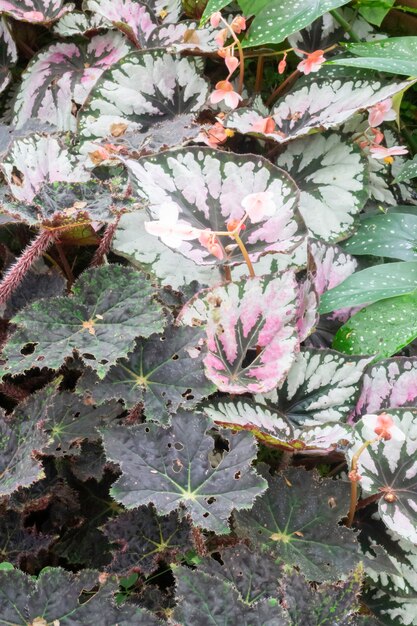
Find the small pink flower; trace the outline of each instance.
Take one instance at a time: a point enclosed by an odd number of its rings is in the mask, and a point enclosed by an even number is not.
[[[297,67],[298,70],[306,75],[310,74],[311,72],[315,72],[319,71],[322,65],[326,60],[324,56],[324,50],[317,50],[311,53],[306,53],[302,51],[298,50],[298,52],[303,52],[301,53],[306,54],[307,58],[300,62]]]
[[[210,18],[210,23],[213,28],[217,28],[219,25],[221,21],[222,17],[220,11],[216,11],[218,12],[213,13]]]
[[[238,15],[233,20],[231,24],[231,28],[236,34],[240,34],[242,31],[246,30],[246,21],[245,17]]]
[[[239,65],[239,61],[236,57],[231,55],[227,55],[225,59],[225,63],[227,68],[229,72],[229,77],[230,77]]]
[[[394,421],[390,415],[386,413],[381,413],[377,418],[376,425],[374,429],[375,433],[381,438],[385,440],[388,440],[392,438],[391,430],[394,425]]]
[[[276,125],[274,119],[271,117],[265,117],[267,118],[262,118],[253,123],[251,130],[253,132],[269,133],[273,133]]]
[[[369,109],[369,113],[368,122],[371,127],[375,127],[379,126],[382,122],[387,121],[391,121],[396,119],[396,113],[392,107],[392,100],[393,99],[389,98],[375,105]]]
[[[380,130],[375,128],[371,128],[370,130],[374,135],[373,143],[376,144],[381,144],[384,139],[384,135]]]
[[[195,239],[199,237],[201,230],[195,228],[186,222],[178,220],[179,214],[179,208],[172,204],[166,203],[159,206],[159,220],[144,222],[145,230],[150,234],[159,237],[163,243],[170,247],[176,248],[180,247],[183,241]]]
[[[201,231],[199,236],[199,240],[202,245],[214,256],[220,260],[224,259],[224,254],[221,245],[220,245],[216,236],[211,230],[207,229],[208,230]]]
[[[22,16],[25,20],[33,22],[42,22],[45,20],[44,16],[41,12],[37,11],[25,11],[27,12],[23,12]]]
[[[242,99],[240,95],[234,91],[232,84],[227,80],[217,82],[215,91],[211,95],[210,99],[211,103],[215,104],[220,102],[224,99],[225,104],[231,108],[236,108]]]
[[[199,135],[198,139],[203,142],[210,147],[215,148],[219,145],[224,144],[230,135],[220,122],[217,122],[207,130],[206,130]]]
[[[225,42],[227,38],[228,33],[227,29],[223,29],[216,35],[215,40],[216,44],[221,48],[223,47]]]
[[[241,203],[252,222],[255,223],[262,221],[266,217],[270,217],[274,215],[277,207],[274,201],[272,192],[259,192],[250,194],[244,197]]]
[[[394,156],[408,154],[408,149],[402,146],[394,146],[389,148],[379,145],[373,145],[370,149],[371,156],[376,159],[386,159]]]
[[[287,62],[286,63],[287,54],[285,51],[283,59],[279,62],[278,67],[278,72],[280,75],[283,74],[286,68]]]

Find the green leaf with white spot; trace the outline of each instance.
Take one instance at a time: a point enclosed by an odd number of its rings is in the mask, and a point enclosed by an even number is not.
[[[371,24],[378,26],[380,26],[382,22],[389,12],[395,3],[395,0],[359,0],[358,4],[359,14],[367,20]]]
[[[328,62],[329,64],[360,68],[372,69],[372,70],[407,76],[417,76],[417,37],[408,36],[406,37],[392,37],[370,42],[353,43],[345,44],[349,52],[356,56],[342,59],[338,58]]]
[[[409,261],[405,262],[398,262],[373,266],[352,274],[339,285],[321,295],[320,308],[320,314],[329,313],[340,308],[372,303],[400,295],[409,294],[417,288],[417,261]]]
[[[375,359],[387,358],[397,353],[417,338],[417,292],[387,299],[375,303],[361,310],[353,316],[339,329],[334,338],[332,347],[337,350],[349,354],[364,354],[375,355]]]
[[[369,255],[411,261],[417,261],[417,215],[397,213],[390,213],[366,216],[361,220],[358,231],[341,246],[347,252],[354,255]]]
[[[74,285],[71,296],[52,298],[33,302],[12,319],[19,328],[11,335],[2,353],[8,359],[2,368],[2,374],[17,374],[34,367],[57,369],[76,351],[102,379],[118,358],[126,356],[133,348],[135,339],[140,336],[146,337],[163,329],[165,321],[161,306],[154,301],[155,291],[145,274],[115,264],[85,271]]]
[[[397,174],[394,181],[396,183],[409,180],[417,177],[417,155],[411,160],[406,161]]]
[[[227,6],[231,4],[232,0],[209,0],[205,9],[202,17],[200,23],[201,25],[205,24],[212,14],[218,11],[220,11]]]
[[[346,142],[336,133],[326,135],[320,134],[293,142],[288,147],[277,159],[277,164],[290,173],[300,190],[300,201],[299,210],[311,235],[328,242],[336,241],[343,238],[353,229],[355,217],[363,207],[368,198],[368,178],[367,161],[355,144]]]
[[[208,432],[212,424],[207,418],[180,410],[174,417],[170,428],[162,428],[151,423],[128,428],[126,426],[109,428],[102,431],[106,457],[121,466],[122,475],[112,488],[111,493],[115,499],[129,509],[153,502],[158,513],[164,515],[182,506],[191,517],[195,525],[222,534],[229,533],[228,519],[233,508],[239,509],[250,508],[255,498],[265,490],[266,482],[250,466],[257,452],[255,440],[249,433],[240,433],[233,435],[224,431],[221,436],[228,441],[228,449],[216,453],[213,437]]]

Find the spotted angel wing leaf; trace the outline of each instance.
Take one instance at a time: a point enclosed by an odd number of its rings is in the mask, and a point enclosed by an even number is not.
[[[7,87],[11,80],[11,68],[16,64],[18,57],[16,45],[11,35],[7,22],[2,16],[0,19],[0,93]]]
[[[4,13],[19,21],[24,21],[35,24],[49,24],[56,21],[60,17],[74,8],[74,4],[70,3],[64,5],[64,0],[0,0],[0,13]]]
[[[31,61],[24,74],[22,83],[16,97],[13,122],[18,128],[33,117],[45,122],[53,123],[59,130],[75,130],[76,120],[73,104],[83,105],[91,89],[105,70],[132,50],[132,46],[120,32],[109,32],[94,37],[86,44],[77,44],[69,42],[56,43],[43,50]]]
[[[139,0],[86,0],[83,5],[83,8],[102,18],[126,34],[131,41],[139,48],[147,47],[147,42],[152,32],[157,27],[157,21],[155,16],[148,6]]]
[[[293,142],[287,148],[277,159],[277,164],[291,174],[300,189],[300,203],[299,208],[310,234],[328,242],[332,242],[345,238],[354,228],[355,216],[360,212],[368,198],[367,160],[355,145],[347,142],[336,132],[326,135],[320,134]]]
[[[385,409],[404,407],[417,407],[417,357],[394,357],[373,365],[366,370],[363,377],[361,391],[356,408],[356,413],[359,415],[376,412]]]
[[[215,238],[218,253],[214,256],[201,240],[205,231],[227,231],[228,221],[241,220],[245,214],[242,201],[246,195],[259,192],[267,192],[272,195],[275,208],[275,212],[256,223],[246,222],[246,229],[239,234],[253,262],[266,252],[288,252],[300,244],[304,236],[305,228],[297,209],[298,197],[297,189],[289,175],[262,157],[251,155],[239,155],[217,151],[207,148],[190,148],[164,153],[137,161],[129,160],[125,162],[138,195],[145,201],[151,219],[159,223],[163,211],[168,210],[178,214],[179,224],[192,228],[195,236],[179,243],[174,249],[198,264],[243,263],[243,258],[240,249],[230,236]]]
[[[327,130],[344,122],[357,112],[375,105],[412,85],[414,80],[403,81],[396,79],[389,82],[383,80],[373,73],[365,70],[350,70],[346,68],[331,68],[323,68],[313,79],[307,76],[299,80],[292,91],[277,102],[269,113],[275,124],[274,132],[263,133],[253,130],[253,125],[261,120],[262,115],[256,112],[250,113],[247,108],[235,111],[227,118],[227,127],[242,133],[254,134],[282,143],[308,134],[315,129]]]
[[[240,394],[250,392],[262,393],[270,390],[282,382],[294,360],[299,344],[296,326],[297,297],[295,280],[292,272],[288,271],[279,276],[269,276],[246,279],[203,291],[186,304],[179,316],[180,323],[188,325],[204,325],[206,330],[208,354],[203,358],[207,377],[215,383],[219,390]]]
[[[106,72],[92,91],[85,105],[79,115],[79,129],[81,140],[86,141],[88,145],[83,148],[85,152],[94,149],[94,140],[112,135],[116,136],[128,131],[147,131],[153,123],[173,119],[177,114],[197,113],[206,102],[209,92],[209,84],[202,75],[198,65],[194,59],[180,57],[160,50],[132,52]]]
[[[389,430],[390,439],[378,438],[376,431],[379,416],[375,414],[364,415],[356,425],[353,445],[348,451],[347,455],[350,462],[353,456],[366,441],[374,441],[359,455],[358,466],[358,472],[360,476],[360,485],[365,498],[369,495],[380,494],[378,502],[378,511],[384,524],[399,536],[409,541],[417,543],[417,464],[416,460],[417,444],[417,412],[410,409],[389,409],[388,414],[391,418],[392,424]]]
[[[79,159],[69,153],[68,149],[64,147],[62,142],[57,136],[34,134],[13,141],[2,163],[1,167],[14,197],[20,201],[31,202],[44,183],[65,182],[75,183],[88,181],[90,176]]]

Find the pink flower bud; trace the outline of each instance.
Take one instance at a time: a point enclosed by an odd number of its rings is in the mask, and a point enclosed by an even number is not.
[[[238,15],[233,20],[231,24],[232,29],[236,34],[240,34],[242,31],[246,30],[246,21],[245,17]]]
[[[278,67],[278,72],[280,75],[283,74],[286,68],[287,63],[286,61],[287,53],[285,53],[283,59],[279,62]]]
[[[226,66],[229,72],[229,77],[234,72],[239,65],[239,61],[236,57],[232,56],[226,56],[225,61]]]
[[[217,28],[219,26],[222,17],[220,11],[216,11],[218,12],[213,13],[210,18],[210,23],[213,28]]]

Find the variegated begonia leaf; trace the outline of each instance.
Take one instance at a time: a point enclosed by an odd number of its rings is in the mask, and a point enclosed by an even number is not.
[[[291,143],[277,159],[277,164],[290,173],[300,190],[300,200],[299,209],[311,236],[330,242],[342,239],[353,229],[355,217],[361,210],[368,198],[367,179],[367,161],[355,144],[349,143],[336,133],[320,134]]]
[[[355,409],[358,415],[378,412],[382,409],[387,409],[401,407],[417,407],[417,357],[407,358],[402,356],[381,361],[373,365],[366,370],[362,380],[361,392]]]
[[[6,420],[3,411],[0,416],[0,496],[10,495],[21,487],[28,487],[45,476],[42,464],[34,455],[49,441],[47,435],[36,427],[36,423],[31,416],[26,417],[20,416],[13,421]]]
[[[17,20],[29,22],[35,24],[49,24],[57,20],[64,14],[74,8],[74,4],[70,3],[64,3],[64,0],[0,0],[0,13],[5,13]]]
[[[320,296],[326,291],[335,287],[341,283],[357,269],[358,264],[355,258],[343,251],[340,247],[333,245],[327,245],[318,240],[309,240],[309,253],[311,256],[313,268],[312,270],[314,286]]]
[[[270,404],[245,399],[241,401],[225,400],[216,401],[212,404],[203,405],[202,409],[205,414],[217,424],[227,428],[249,431],[264,444],[290,452],[305,452],[313,449],[317,455],[321,451],[331,451],[335,449],[339,442],[348,442],[351,438],[351,428],[347,425],[333,422],[323,423],[317,422],[314,426],[298,427],[291,423],[284,414]]]
[[[221,534],[229,533],[228,519],[233,508],[239,509],[251,507],[255,498],[265,490],[266,482],[250,466],[256,454],[256,440],[248,433],[228,434],[225,430],[221,436],[228,441],[228,448],[216,456],[214,440],[208,432],[212,423],[200,415],[179,411],[173,418],[171,428],[163,428],[152,423],[135,426],[130,428],[122,427],[106,428],[102,433],[107,458],[121,466],[122,475],[111,489],[111,495],[128,509],[152,503],[160,515],[168,514],[179,507],[183,507],[197,526]]]
[[[77,227],[78,222],[85,226],[88,222],[100,223],[112,221],[115,216],[132,206],[138,207],[132,198],[123,198],[120,194],[114,193],[110,185],[104,181],[92,180],[85,183],[61,183],[57,182],[44,184],[33,199],[28,202],[15,200],[6,192],[0,191],[0,205],[2,212],[30,225],[45,225],[57,227]]]
[[[118,358],[125,357],[133,348],[135,338],[148,336],[163,329],[165,322],[161,306],[154,301],[155,291],[143,273],[117,265],[107,265],[85,271],[72,287],[72,297],[59,297],[36,301],[13,318],[13,323],[19,327],[10,337],[2,352],[8,361],[2,366],[2,374],[17,374],[34,367],[57,369],[76,351],[102,379]],[[28,345],[34,348],[28,353],[22,349]]]
[[[345,422],[353,411],[358,398],[361,379],[365,369],[372,359],[364,357],[349,357],[331,350],[322,350],[310,348],[303,350],[298,354],[282,388],[266,395],[263,401],[282,412],[293,425],[297,427],[315,426],[321,424]]]
[[[161,334],[155,334],[147,339],[139,340],[128,358],[119,360],[101,381],[88,372],[83,375],[78,386],[79,391],[86,393],[96,403],[110,398],[123,399],[126,407],[130,408],[139,403],[143,403],[145,416],[151,420],[166,424],[171,414],[175,414],[179,407],[186,409],[192,408],[202,399],[214,392],[217,388],[205,376],[203,364],[204,353],[199,345],[204,335],[201,329],[186,327],[169,327]]]
[[[265,116],[254,109],[239,109],[231,113],[227,119],[227,127],[243,133],[248,133],[282,143],[308,134],[315,129],[325,130],[342,123],[359,110],[366,109],[390,97],[412,85],[414,81],[401,81],[396,79],[389,82],[385,81],[372,72],[364,70],[351,70],[347,68],[322,68],[314,78],[310,76],[304,77],[297,82],[291,92],[280,99],[272,108],[270,114],[276,125],[274,132],[265,133],[253,129],[254,124],[260,124]]]
[[[89,11],[103,18],[124,33],[136,46],[141,48],[145,47],[150,35],[157,25],[157,21],[154,14],[147,5],[139,0],[84,0],[83,5],[83,9]]]
[[[157,570],[161,561],[170,563],[174,561],[177,554],[183,555],[192,548],[190,524],[185,520],[179,520],[177,514],[173,512],[166,516],[158,516],[152,506],[143,507],[124,512],[107,522],[103,529],[105,534],[113,545],[113,561],[107,566],[108,571],[126,574],[133,571],[140,572],[148,576]]]
[[[215,38],[218,33],[218,29],[215,29],[208,24],[200,28],[198,22],[189,20],[173,24],[164,24],[158,27],[152,32],[148,43],[148,47],[167,47],[168,49],[176,52],[191,51],[202,53],[213,53],[217,51],[218,47]]]
[[[105,70],[125,56],[132,50],[132,46],[120,32],[109,32],[93,37],[88,43],[80,44],[61,42],[53,44],[33,58],[23,75],[23,79],[14,103],[13,125],[21,126],[28,120],[35,117],[53,124],[60,130],[75,130],[77,108],[83,104],[92,88]]]
[[[99,573],[92,570],[84,570],[76,574],[66,571],[62,568],[46,567],[40,573],[38,577],[30,576],[19,570],[0,571],[0,619],[3,623],[15,626],[79,626],[83,624],[101,624],[105,626],[159,626],[161,622],[144,609],[132,604],[117,607],[114,601],[114,594],[118,588],[117,578],[110,578],[104,584],[100,584]]]
[[[230,263],[243,263],[242,254],[234,239],[228,236],[214,237],[217,249],[216,257],[208,251],[209,246],[202,243],[203,231],[227,231],[228,223],[244,219],[245,213],[242,203],[247,196],[257,193],[266,193],[271,199],[268,214],[254,223],[247,219],[240,235],[250,257],[255,261],[265,252],[288,252],[301,242],[306,230],[297,209],[298,197],[297,187],[287,174],[262,157],[251,155],[237,155],[205,148],[190,148],[163,153],[137,161],[125,160],[138,195],[148,203],[147,210],[156,224],[164,224],[166,214],[171,213],[180,226],[190,226],[194,236],[170,245],[197,264]]]
[[[127,131],[148,131],[153,123],[172,119],[179,114],[196,113],[204,106],[209,94],[209,83],[201,74],[198,64],[194,59],[177,56],[161,50],[133,52],[107,70],[94,88],[79,115],[79,130],[82,141],[88,140],[88,152],[95,140],[109,136],[119,136]]]
[[[376,432],[378,424],[378,415],[374,414],[364,415],[356,425],[354,436],[354,445],[347,451],[348,458],[351,462],[353,456],[366,441],[374,441],[360,453],[357,466],[363,497],[379,494],[378,511],[385,525],[399,536],[413,543],[417,543],[417,465],[416,461],[417,443],[417,411],[396,408],[388,410],[388,414],[391,418],[392,424],[389,428],[390,439],[379,438]]]
[[[176,23],[178,20],[182,12],[182,0],[143,0],[145,4],[147,4],[157,17],[165,23]]]
[[[108,23],[100,16],[96,14],[92,15],[86,14],[80,11],[71,11],[73,12],[64,14],[54,25],[51,31],[60,37],[66,37],[83,36],[89,34],[90,32],[102,29],[108,29]]]
[[[268,480],[269,487],[266,493],[259,497],[250,511],[234,512],[232,525],[237,535],[249,541],[256,550],[273,557],[277,562],[299,567],[308,580],[321,581],[339,580],[342,575],[348,573],[361,560],[354,532],[337,524],[349,508],[349,484],[339,481],[329,480],[319,481],[317,473],[293,468],[284,474],[270,475],[265,465],[262,472]]]
[[[0,19],[0,93],[4,90],[10,82],[11,78],[10,70],[16,63],[18,58],[16,45],[12,37],[7,22],[2,16]]]
[[[199,265],[163,244],[160,240],[146,231],[144,225],[144,221],[149,221],[149,217],[145,210],[141,210],[127,214],[121,217],[113,242],[113,249],[116,254],[126,258],[135,266],[152,274],[164,286],[169,286],[175,289],[180,289],[195,281],[203,287],[223,283],[218,267],[214,265]]]
[[[204,326],[206,330],[208,354],[203,358],[207,377],[214,382],[221,391],[240,394],[248,392],[264,393],[274,388],[283,381],[293,362],[300,342],[295,328],[296,322],[297,296],[295,279],[291,271],[278,275],[269,275],[262,277],[248,278],[203,291],[188,302],[181,312],[179,320],[181,324],[193,326]]]
[[[0,166],[5,176],[14,197],[18,200],[30,203],[45,183],[63,182],[76,183],[89,181],[90,174],[84,167],[80,159],[70,153],[58,136],[32,134],[27,137],[17,138],[11,145],[6,156],[2,161]]]

